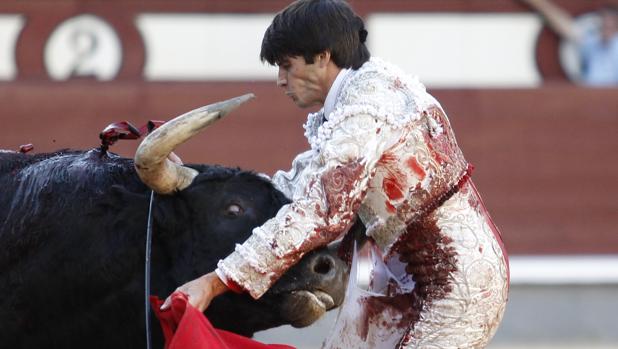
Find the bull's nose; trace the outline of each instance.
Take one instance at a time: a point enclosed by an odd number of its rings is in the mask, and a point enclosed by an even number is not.
[[[319,290],[331,294],[336,301],[340,301],[343,297],[349,271],[348,267],[344,261],[337,257],[337,247],[331,246],[312,251],[303,256],[300,262],[285,273],[271,289],[273,294],[301,290],[306,290],[310,291]]]
[[[313,273],[321,275],[326,275],[330,273],[335,273],[335,261],[333,257],[329,255],[322,255],[316,254],[312,260],[310,269]]]

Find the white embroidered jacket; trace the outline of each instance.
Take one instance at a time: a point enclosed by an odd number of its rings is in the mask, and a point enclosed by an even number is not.
[[[348,74],[343,82],[332,113],[325,116],[323,110],[310,115],[304,127],[311,149],[297,156],[289,172],[277,172],[271,181],[294,202],[281,208],[276,216],[254,230],[252,236],[218,264],[218,271],[250,293],[255,298],[260,297],[281,275],[307,252],[337,239],[350,227],[356,213],[367,227],[367,234],[374,239],[386,255],[410,223],[435,209],[466,174],[467,164],[456,143],[447,119],[439,104],[418,80],[407,75],[397,68],[373,57],[359,69]]]

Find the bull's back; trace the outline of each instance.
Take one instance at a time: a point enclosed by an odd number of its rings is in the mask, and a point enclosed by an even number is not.
[[[72,239],[92,229],[98,216],[102,222],[107,211],[102,205],[108,201],[113,187],[118,186],[130,191],[144,192],[145,188],[138,178],[133,167],[132,160],[101,152],[97,148],[89,151],[63,151],[33,155],[0,153],[0,186],[4,189],[0,199],[0,245],[5,252],[0,254],[0,267],[11,259],[22,258],[22,254],[42,243],[48,243],[50,238]]]
[[[13,153],[0,153],[0,184],[3,189],[3,194],[0,199],[0,222],[10,225],[13,219],[27,217],[30,221],[45,212],[68,209],[78,206],[82,208],[93,200],[105,194],[108,188],[117,185],[141,191],[143,187],[136,175],[133,166],[132,160],[119,157],[113,154],[102,153],[97,148],[89,151],[63,151],[32,155]]]
[[[37,338],[14,337],[20,333],[27,333],[29,329],[55,328],[51,323],[63,323],[57,310],[48,302],[68,302],[69,308],[90,309],[88,297],[100,298],[104,294],[109,294],[108,285],[102,281],[105,272],[126,277],[118,269],[126,268],[113,253],[117,251],[109,246],[113,232],[110,227],[113,223],[111,218],[118,213],[108,205],[112,200],[114,186],[133,192],[141,193],[147,191],[134,172],[132,161],[112,154],[103,154],[97,149],[89,151],[61,151],[53,153],[31,155],[12,153],[0,153],[0,184],[3,188],[0,200],[0,292],[3,296],[0,305],[4,310],[0,315],[0,324],[5,329],[0,341],[4,343],[11,338],[36,342]],[[86,326],[87,320],[79,320],[78,313],[69,316]],[[117,210],[126,210],[123,204]]]

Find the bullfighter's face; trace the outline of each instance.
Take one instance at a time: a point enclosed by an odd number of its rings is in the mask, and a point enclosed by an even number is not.
[[[287,58],[279,64],[279,70],[278,74],[277,85],[285,89],[285,94],[293,100],[295,104],[302,108],[318,105],[323,105],[328,91],[328,87],[325,88],[324,80],[326,73],[325,67],[317,55],[313,63],[307,64],[305,60],[302,56],[293,56]]]

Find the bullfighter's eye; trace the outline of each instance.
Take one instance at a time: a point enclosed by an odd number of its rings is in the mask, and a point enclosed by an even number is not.
[[[242,207],[237,204],[231,204],[227,207],[226,211],[226,215],[234,217],[241,215],[243,212],[244,211]]]

